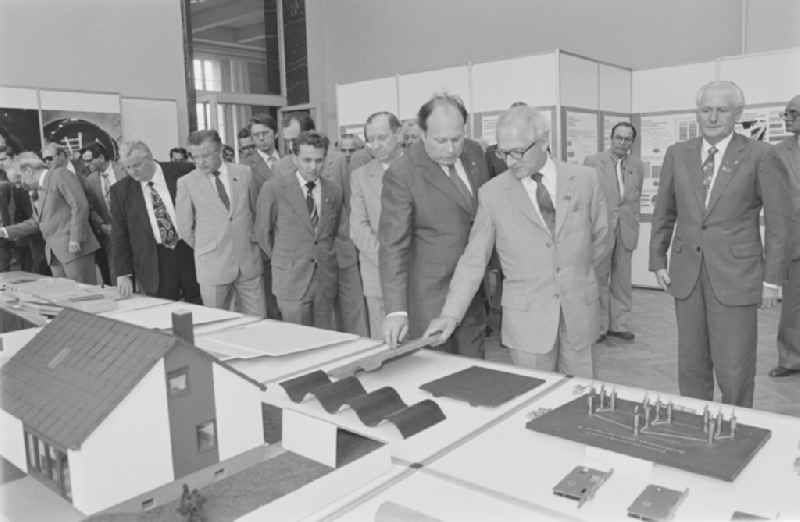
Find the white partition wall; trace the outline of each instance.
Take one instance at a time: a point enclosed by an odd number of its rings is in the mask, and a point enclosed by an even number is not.
[[[400,75],[398,79],[399,102],[398,117],[403,120],[415,117],[421,105],[435,93],[444,91],[461,96],[469,111],[471,111],[469,71],[467,66],[462,66],[411,74]]]
[[[388,77],[336,86],[338,121],[339,128],[348,127],[356,127],[362,125],[370,114],[380,111],[388,111],[396,114],[398,101],[397,82],[396,77]]]
[[[632,108],[632,113],[643,113],[682,110],[693,107],[695,94],[700,86],[716,78],[714,62],[704,62],[679,66],[633,71]]]
[[[32,109],[38,109],[38,95],[36,89],[9,87],[0,87],[0,107],[7,108]]]
[[[476,113],[506,110],[513,102],[522,101],[532,106],[555,106],[557,102],[557,90],[558,72],[555,52],[539,55],[529,56],[507,60],[473,64],[472,69],[472,111]]]
[[[169,161],[169,149],[181,145],[179,141],[178,111],[176,100],[162,100],[123,98],[121,102],[122,133],[125,140],[141,140],[148,144],[156,160]]]
[[[718,79],[734,81],[741,87],[745,94],[747,105],[779,102],[783,104],[792,97],[800,93],[800,49],[790,49],[782,51],[741,56],[721,58],[718,62]]]

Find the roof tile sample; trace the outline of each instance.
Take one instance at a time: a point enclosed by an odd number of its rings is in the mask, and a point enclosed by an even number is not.
[[[419,387],[437,397],[447,397],[466,402],[473,406],[496,407],[543,384],[544,380],[532,377],[476,366],[468,368],[436,380],[424,384]]]

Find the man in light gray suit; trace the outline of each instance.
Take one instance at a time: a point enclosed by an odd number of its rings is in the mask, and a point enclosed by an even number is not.
[[[256,228],[258,242],[271,262],[273,289],[284,321],[332,330],[333,305],[336,294],[338,269],[334,244],[342,207],[342,196],[338,186],[321,176],[329,143],[327,137],[312,131],[301,132],[292,142],[295,171],[278,174],[264,185],[258,198]]]
[[[189,142],[196,169],[178,179],[175,209],[179,236],[194,249],[197,277],[203,302],[207,306],[229,309],[234,295],[240,312],[259,317],[265,317],[265,298],[262,275],[263,266],[253,229],[257,196],[257,189],[249,167],[222,162],[221,154],[222,144],[217,131],[195,131],[190,135]]]
[[[674,297],[678,331],[678,381],[680,394],[705,400],[713,400],[715,376],[722,393],[722,402],[752,408],[753,401],[757,338],[757,307],[767,308],[775,306],[785,273],[785,247],[787,230],[786,169],[769,153],[769,146],[733,132],[745,104],[742,90],[734,82],[716,81],[703,86],[696,95],[697,119],[703,136],[669,146],[661,171],[652,224],[649,267],[662,287]],[[761,241],[759,217],[762,207],[765,212],[765,249]],[[671,246],[671,258],[667,270],[667,253]]]
[[[66,277],[82,283],[96,284],[96,271],[94,261],[94,252],[100,247],[89,225],[89,205],[82,186],[77,176],[62,166],[51,168],[47,173],[41,187],[39,183],[46,170],[45,164],[32,152],[23,152],[15,158],[12,168],[12,177],[21,176],[23,185],[29,190],[38,192],[39,196],[34,205],[32,218],[0,229],[0,237],[15,240],[40,232],[44,238],[46,259],[55,277]]]
[[[359,253],[360,268],[367,308],[371,337],[375,339],[383,339],[383,320],[385,313],[378,264],[378,232],[381,210],[381,196],[384,174],[392,161],[402,153],[400,129],[401,125],[397,117],[390,112],[380,112],[372,114],[367,120],[365,127],[366,146],[370,151],[373,159],[353,171],[351,175],[350,236]]]
[[[595,375],[592,348],[598,329],[598,288],[595,271],[608,249],[608,230],[605,200],[594,169],[553,161],[547,154],[550,137],[548,119],[527,105],[511,108],[499,118],[497,125],[498,153],[504,157],[509,169],[486,183],[478,192],[478,208],[467,246],[457,265],[440,315],[430,323],[425,336],[441,332],[436,342],[444,342],[452,333],[465,314],[473,297],[480,287],[486,267],[495,247],[505,276],[502,299],[503,312],[501,334],[503,346],[508,347],[514,364],[541,370],[554,371],[591,378]]]
[[[783,377],[800,373],[800,95],[797,95],[787,105],[784,114],[786,128],[791,134],[773,148],[772,152],[782,161],[786,168],[789,186],[789,197],[785,199],[789,207],[790,221],[787,250],[788,275],[783,284],[783,301],[778,330],[778,365],[768,373],[773,377]]]
[[[598,272],[598,280],[600,292],[600,341],[604,340],[607,335],[631,342],[636,336],[630,329],[630,314],[632,307],[632,255],[638,244],[639,232],[640,199],[645,167],[642,161],[629,155],[636,136],[636,129],[628,121],[615,124],[611,131],[611,149],[586,157],[584,164],[595,168],[607,202],[610,249]]]

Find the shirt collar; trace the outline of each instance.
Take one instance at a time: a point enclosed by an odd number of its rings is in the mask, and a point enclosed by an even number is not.
[[[277,160],[281,158],[278,155],[276,150],[274,148],[271,154],[267,154],[260,150],[261,149],[255,149],[265,162],[269,159]]]
[[[555,179],[556,175],[556,169],[555,165],[550,156],[548,156],[545,163],[539,171],[542,175],[543,179]]]
[[[218,169],[217,169],[220,175],[220,177],[224,179],[228,177],[228,171],[227,164],[223,161]],[[211,171],[208,171],[208,176],[213,179],[214,176]]]
[[[110,179],[115,180],[115,173],[113,169],[113,166],[111,162],[108,162],[108,165],[103,174],[108,176]]]
[[[725,152],[733,136],[733,132],[725,138],[719,142],[715,145],[717,152],[715,156],[715,160],[724,157]],[[702,142],[701,157],[703,160],[707,157],[709,149],[711,148],[711,144],[707,142],[704,137]]]
[[[141,181],[140,183],[143,187],[147,187],[151,181],[156,186],[165,186],[166,182],[164,177],[163,172],[158,162],[154,162],[155,166],[154,173],[152,177],[149,181]]]
[[[304,192],[304,194],[307,190],[306,181],[299,172],[299,170],[295,170],[296,178],[301,186],[301,187]],[[315,189],[321,185],[319,177],[315,182]]]

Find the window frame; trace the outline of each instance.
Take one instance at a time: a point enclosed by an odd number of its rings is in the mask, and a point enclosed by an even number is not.
[[[217,424],[216,419],[210,419],[196,425],[195,429],[196,443],[197,453],[206,453],[212,451],[217,451],[218,446]],[[201,428],[209,424],[213,425],[213,444],[205,448],[200,448],[200,438]]]
[[[188,366],[184,366],[167,372],[166,377],[166,383],[168,398],[185,396],[191,394],[191,386]],[[181,390],[173,391],[171,384],[171,379],[181,375],[185,375],[185,388]]]

